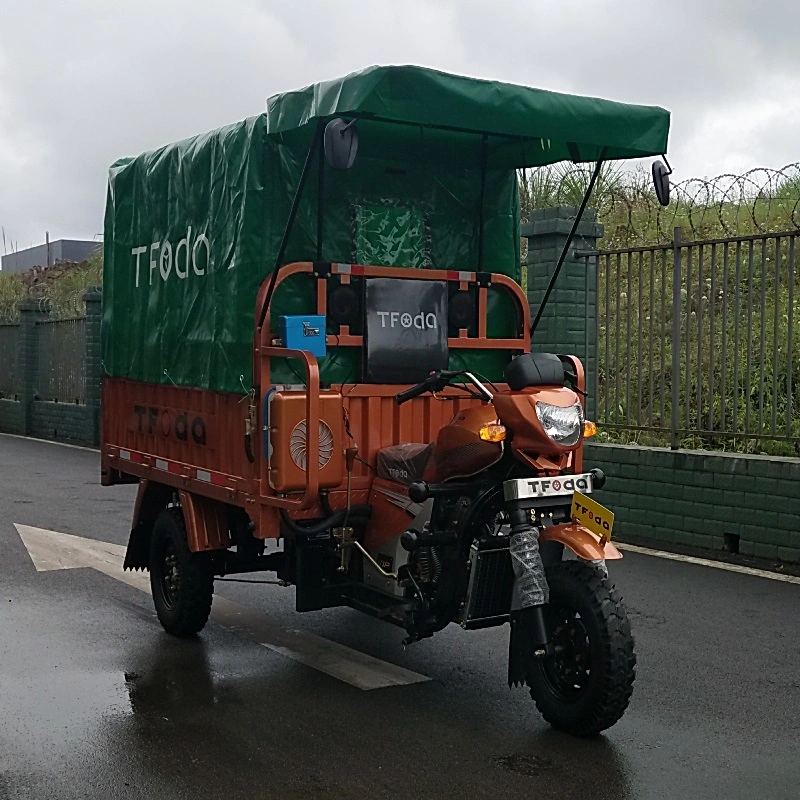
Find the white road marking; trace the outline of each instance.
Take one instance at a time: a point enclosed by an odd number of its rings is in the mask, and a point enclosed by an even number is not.
[[[723,562],[647,548],[630,544],[615,542],[616,546],[621,550],[625,550],[636,553],[686,563],[708,567],[787,583],[800,585],[800,577],[789,575]]]
[[[88,447],[34,437],[7,433],[0,433],[0,436],[6,436],[6,437],[54,445],[62,447],[87,451],[88,452],[99,453],[99,447]]]
[[[428,677],[373,657],[306,631],[286,627],[270,616],[215,595],[212,608],[211,619],[284,656],[300,662],[363,690],[369,690],[429,681]],[[126,548],[120,545],[24,525],[14,524],[37,570],[42,571],[81,568],[92,568],[142,591],[150,592],[149,574],[143,572],[123,571],[122,566]]]

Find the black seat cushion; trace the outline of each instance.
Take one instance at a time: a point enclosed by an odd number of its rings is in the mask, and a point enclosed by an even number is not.
[[[433,443],[427,444],[420,444],[414,443],[391,446],[379,451],[377,457],[377,473],[378,477],[407,485],[421,479],[433,449]]]
[[[565,381],[565,373],[563,363],[557,355],[548,353],[527,353],[514,358],[505,368],[505,380],[512,391],[519,391],[525,388],[541,386],[563,386]]]

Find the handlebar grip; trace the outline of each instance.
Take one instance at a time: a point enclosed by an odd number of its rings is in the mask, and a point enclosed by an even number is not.
[[[396,403],[400,405],[428,391],[428,387],[426,383],[422,383],[400,392],[395,397]]]
[[[399,393],[395,397],[397,404],[400,405],[426,392],[441,391],[451,379],[462,373],[447,371],[438,371],[433,373],[422,382]]]

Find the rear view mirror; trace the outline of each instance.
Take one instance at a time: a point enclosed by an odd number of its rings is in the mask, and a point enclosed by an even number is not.
[[[358,131],[355,125],[356,119],[348,123],[338,117],[332,120],[326,125],[324,133],[324,151],[327,162],[333,168],[339,170],[346,170],[352,168],[358,149]]]
[[[655,160],[652,165],[652,175],[655,192],[659,203],[663,206],[668,206],[670,198],[670,182],[669,177],[672,171],[660,160]]]

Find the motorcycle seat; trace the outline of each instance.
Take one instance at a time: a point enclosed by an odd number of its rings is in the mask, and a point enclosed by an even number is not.
[[[378,452],[376,470],[378,477],[406,485],[421,479],[433,449],[433,443],[427,444],[412,443],[392,446],[383,449]]]

